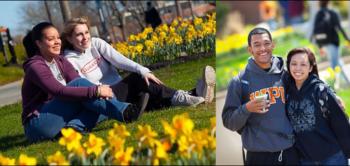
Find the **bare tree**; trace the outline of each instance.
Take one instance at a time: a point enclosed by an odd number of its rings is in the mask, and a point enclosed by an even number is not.
[[[142,29],[146,28],[145,27],[144,16],[145,8],[143,6],[143,2],[141,1],[120,1],[123,6],[125,6],[126,11],[131,13],[131,15],[137,22],[141,28]]]
[[[40,22],[45,21],[51,22],[57,27],[59,31],[61,31],[63,27],[63,22],[58,3],[57,1],[47,1],[47,9],[46,11],[45,3],[42,1],[34,1],[36,2],[31,1],[24,4],[19,8],[19,12],[22,17],[20,18],[23,18],[19,21],[21,22],[21,26],[19,27],[19,31],[26,31],[31,29],[32,27]],[[49,10],[51,15],[51,20],[50,20],[48,15],[47,10]]]

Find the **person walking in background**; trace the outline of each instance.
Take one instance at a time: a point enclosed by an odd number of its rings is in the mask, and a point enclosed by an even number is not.
[[[259,7],[260,15],[263,21],[266,22],[269,27],[270,30],[276,30],[278,27],[277,19],[277,15],[278,5],[276,1],[261,1],[259,5]]]
[[[91,38],[89,30],[88,20],[84,18],[74,18],[66,23],[62,36],[63,42],[64,55],[79,73],[83,77],[89,80],[95,84],[106,84],[111,86],[116,97],[121,101],[126,101],[132,103],[137,99],[138,99],[139,93],[149,93],[150,97],[147,107],[147,110],[152,110],[170,106],[195,106],[203,102],[210,103],[214,99],[215,76],[215,72],[213,68],[208,65],[204,70],[203,79],[199,82],[197,87],[190,92],[191,93],[181,90],[176,90],[166,86],[147,68],[127,58],[118,52],[110,45],[104,41],[98,38]],[[121,77],[116,69],[117,68],[131,72],[132,73],[122,79]]]
[[[290,50],[287,56],[287,66],[288,72],[286,76],[285,81],[287,87],[286,96],[287,103],[286,105],[288,117],[293,127],[296,141],[295,146],[301,154],[301,165],[348,165],[348,159],[350,156],[350,127],[348,119],[345,113],[337,102],[334,92],[323,82],[319,79],[317,65],[315,55],[307,48],[297,48]]]
[[[42,22],[33,27],[30,35],[28,35],[24,44],[25,48],[34,47],[28,50],[28,54],[33,56],[23,63],[24,75],[22,88],[21,92],[22,96],[22,122],[25,134],[28,140],[34,142],[43,140],[56,138],[63,127],[70,127],[80,132],[90,131],[97,123],[108,117],[123,122],[130,122],[136,120],[142,113],[140,106],[118,101],[113,95],[112,89],[107,85],[95,85],[87,80],[80,77],[71,64],[64,58],[60,56],[61,48],[61,40],[57,29],[50,23],[46,22]],[[31,36],[31,42],[29,42],[28,36]]]
[[[151,1],[148,1],[147,4],[147,10],[145,12],[145,21],[147,25],[152,25],[150,26],[154,29],[159,26],[162,22],[161,18],[160,17],[159,13],[155,7],[153,6]]]
[[[261,28],[254,28],[248,35],[248,51],[252,56],[248,61],[246,68],[237,76],[232,79],[229,84],[225,103],[222,115],[223,125],[230,130],[234,131],[238,131],[241,135],[243,147],[247,150],[247,158],[243,160],[245,165],[299,165],[299,160],[297,152],[293,145],[294,143],[294,136],[292,127],[287,117],[285,110],[285,101],[284,86],[282,82],[282,74],[284,73],[283,64],[283,58],[271,55],[275,47],[270,33],[267,29]],[[264,100],[261,96],[265,96]]]
[[[333,10],[327,7],[329,2],[328,0],[319,1],[320,9],[317,13],[315,18],[314,27],[312,35],[312,40],[314,40],[320,49],[320,54],[322,55],[326,54],[330,62],[333,69],[338,65],[341,69],[340,77],[345,80],[347,86],[350,86],[350,80],[344,72],[342,63],[340,59],[340,52],[339,47],[340,43],[338,33],[339,30],[343,34],[344,38],[349,42],[349,38],[343,28],[342,29],[340,18],[337,13]]]

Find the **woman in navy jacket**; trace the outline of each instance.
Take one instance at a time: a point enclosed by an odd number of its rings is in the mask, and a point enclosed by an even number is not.
[[[346,115],[337,102],[335,95],[329,87],[319,79],[317,66],[315,57],[309,48],[295,48],[288,53],[287,60],[287,65],[288,73],[286,77],[288,81],[287,96],[287,114],[293,127],[295,133],[296,139],[295,145],[300,152],[301,162],[302,165],[312,165],[316,164],[327,165],[347,165],[350,152],[350,126]]]

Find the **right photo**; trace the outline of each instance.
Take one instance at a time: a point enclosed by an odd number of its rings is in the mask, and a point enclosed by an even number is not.
[[[350,12],[350,1],[332,1],[322,0],[320,1],[217,1],[216,67],[217,84],[216,103],[217,130],[216,135],[217,146],[216,153],[216,165],[348,165],[350,156],[350,125],[349,121],[350,109]]]

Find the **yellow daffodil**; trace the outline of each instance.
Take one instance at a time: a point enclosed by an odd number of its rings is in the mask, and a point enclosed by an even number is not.
[[[102,148],[105,144],[105,143],[102,138],[97,137],[93,134],[89,134],[89,137],[88,141],[83,144],[83,145],[87,150],[87,154],[91,154],[93,153],[97,156],[99,156],[101,154],[102,150]]]
[[[179,154],[188,158],[190,157],[190,148],[193,148],[190,143],[187,136],[183,135],[181,135],[179,139],[177,141],[179,147],[178,151],[181,153]]]
[[[66,159],[62,154],[60,151],[56,151],[56,153],[47,157],[47,161],[49,165],[69,165],[69,163]]]
[[[120,165],[129,165],[131,160],[132,160],[132,154],[134,150],[133,147],[128,147],[125,152],[122,148],[120,151],[116,152],[114,156],[115,160],[114,159],[115,164]]]
[[[211,129],[217,128],[216,127],[216,117],[215,116],[211,118],[210,119],[210,123]]]
[[[158,135],[155,131],[153,131],[150,125],[146,125],[144,126],[138,125],[138,131],[136,135],[137,139],[142,143],[147,146],[154,147],[156,141],[155,137],[159,136]]]
[[[198,17],[194,19],[194,25],[197,26],[203,23],[203,19],[202,18],[198,18]]]
[[[341,68],[338,66],[336,66],[334,70],[334,71],[336,74],[341,72]]]
[[[110,147],[112,150],[113,151],[117,151],[121,149],[124,149],[125,139],[122,138],[116,135],[109,135],[108,139],[110,146]]]
[[[187,113],[183,113],[185,114],[179,115],[174,116],[174,117],[172,121],[173,127],[174,127],[176,131],[181,133],[186,134],[186,135],[191,133],[194,127],[194,123],[193,122],[189,117]]]
[[[109,135],[113,135],[113,136],[115,135],[124,139],[129,136],[130,136],[130,132],[126,129],[126,126],[122,124],[123,125],[117,125],[119,124],[115,123],[114,124],[113,130],[112,128],[109,132]]]
[[[154,42],[151,40],[147,40],[145,41],[145,45],[149,50],[149,48],[153,48],[154,46]]]
[[[82,137],[82,135],[74,130],[75,129],[69,128],[65,128],[61,130],[62,136],[59,141],[59,144],[62,145],[66,145],[66,146],[69,152],[75,149],[79,149],[81,146],[80,141]]]
[[[131,42],[135,41],[136,40],[136,36],[132,34],[132,35],[129,36],[128,41]]]
[[[0,153],[0,165],[15,165],[15,159],[4,157],[6,156],[2,156]]]
[[[216,148],[216,138],[212,136],[208,136],[207,138],[208,142],[208,145],[209,149],[215,150]]]
[[[20,154],[18,162],[18,165],[24,165],[22,166],[27,165],[35,165],[37,164],[37,160],[35,158],[31,157],[28,156],[24,154]]]
[[[175,18],[171,24],[171,27],[176,27],[179,23],[180,22],[176,19]]]
[[[174,142],[176,138],[177,134],[176,130],[167,122],[165,121],[163,121],[161,122],[164,129],[164,133],[170,136],[171,142]]]
[[[138,44],[137,43],[136,48],[137,53],[142,53],[143,47],[143,45],[142,44]]]

